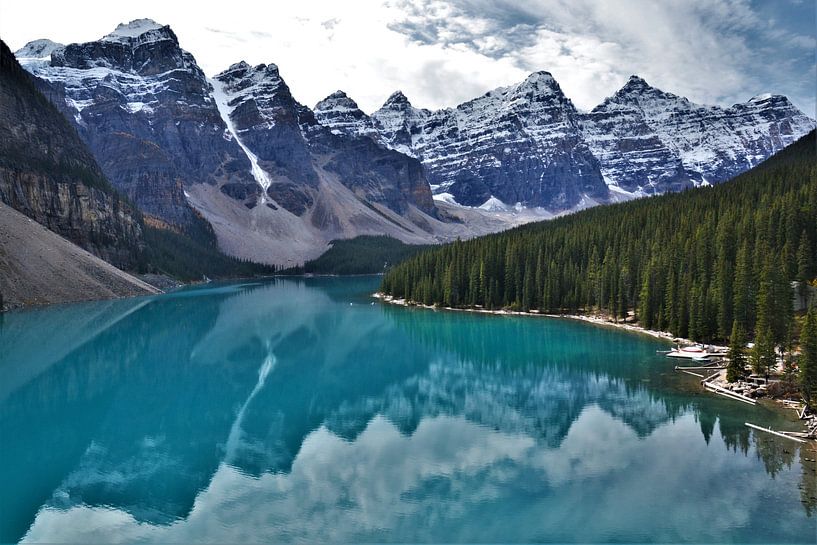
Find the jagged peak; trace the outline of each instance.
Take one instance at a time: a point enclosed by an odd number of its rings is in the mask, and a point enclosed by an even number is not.
[[[315,111],[322,111],[341,108],[349,110],[359,110],[359,105],[342,90],[337,90],[329,95],[325,98],[317,103],[314,108]]]
[[[533,72],[525,79],[523,83],[538,83],[542,82],[546,83],[555,82],[555,79],[551,73],[547,71],[542,70]]]
[[[254,79],[269,79],[281,79],[277,65],[273,63],[267,64],[259,64],[253,67],[246,61],[242,60],[231,65],[225,70],[215,75],[215,79],[221,80],[246,77],[247,75],[252,73]]]
[[[768,93],[764,93],[759,95],[754,96],[749,99],[748,102],[755,103],[771,101],[790,102],[788,98],[784,95]]]
[[[623,86],[616,92],[615,96],[623,96],[637,94],[654,94],[669,97],[677,97],[671,93],[667,93],[651,85],[641,77],[636,75],[631,75]]]
[[[693,106],[687,98],[663,91],[649,84],[641,77],[637,75],[631,75],[623,86],[611,96],[606,98],[603,102],[594,108],[591,112],[603,111],[611,109],[629,108],[636,107],[646,98],[650,100],[663,100],[675,101],[680,105],[687,107]]]
[[[510,91],[515,95],[523,94],[546,95],[563,95],[562,91],[558,83],[550,72],[542,70],[531,73],[525,80],[515,86],[511,87],[501,88],[491,92],[492,93],[499,91],[503,93]]]
[[[650,87],[648,83],[644,79],[637,75],[631,75],[628,80],[625,86],[631,86]]]
[[[401,90],[397,90],[391,94],[383,104],[383,108],[397,106],[411,106],[410,102]]]
[[[253,69],[257,72],[263,72],[267,76],[272,76],[275,78],[280,78],[280,74],[279,69],[277,65],[273,63],[267,64],[259,64]]]
[[[327,96],[324,100],[331,99],[347,99],[351,100],[345,92],[341,90],[336,90],[336,91]]]
[[[64,45],[53,41],[49,39],[37,39],[28,42],[14,53],[17,58],[29,58],[44,59],[50,57],[51,53],[56,50],[64,47]]]
[[[169,29],[169,27],[160,24],[151,19],[145,18],[132,20],[128,23],[120,23],[115,30],[102,38],[102,41],[127,41],[140,36],[148,32],[164,29]]]
[[[251,70],[251,66],[246,61],[242,60],[232,64],[226,69],[218,73],[214,77],[215,79],[220,80],[231,79],[235,77],[242,77]]]

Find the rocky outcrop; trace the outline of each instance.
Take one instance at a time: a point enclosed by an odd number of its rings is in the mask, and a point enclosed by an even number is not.
[[[271,201],[300,216],[315,203],[318,179],[331,175],[366,202],[380,204],[402,215],[412,205],[429,214],[435,214],[435,208],[422,167],[417,160],[377,144],[371,137],[373,129],[358,135],[356,130],[329,129],[317,121],[320,116],[332,116],[335,121],[342,123],[342,117],[368,119],[346,95],[339,91],[320,103],[316,113],[296,101],[274,64],[252,66],[240,61],[216,76],[214,85],[220,85],[227,98],[227,114],[240,139],[258,159],[260,165],[271,177],[267,194]]]
[[[138,264],[143,248],[141,215],[111,187],[101,170],[72,126],[36,89],[30,77],[19,65],[5,43],[0,42],[0,185],[0,200],[62,236],[118,267],[133,268]]]
[[[431,114],[430,110],[414,108],[402,91],[397,91],[389,97],[381,108],[372,114],[372,119],[382,142],[389,147],[416,158],[415,139],[419,138],[426,120]]]
[[[414,108],[402,93],[398,92],[389,97],[383,107],[372,115],[373,124],[378,131],[378,140],[384,145],[420,158],[435,193],[450,194],[460,205],[479,206],[493,200],[556,211],[570,210],[587,198],[605,200],[608,192],[600,171],[600,166],[580,134],[578,113],[549,72],[536,72],[519,85],[497,89],[454,108],[431,112]],[[323,116],[326,123],[336,122],[331,116]]]
[[[138,20],[118,27],[114,32],[95,42],[72,44],[53,50],[49,61],[31,61],[21,58],[26,68],[39,78],[45,94],[73,121],[110,181],[144,211],[178,226],[186,227],[197,223],[197,215],[188,203],[183,191],[186,185],[204,183],[226,187],[225,192],[253,202],[258,189],[250,173],[249,162],[238,146],[226,137],[226,129],[212,98],[210,85],[192,55],[181,48],[173,31],[150,20]]]
[[[671,191],[724,181],[758,164],[814,128],[816,124],[780,95],[763,95],[729,108],[697,105],[684,98],[656,89],[634,75],[620,91],[587,114],[578,112],[548,72],[536,72],[518,85],[496,89],[454,108],[435,111],[414,108],[401,92],[396,92],[368,119],[347,96],[336,93],[317,105],[319,120],[336,133],[366,135],[387,147],[421,159],[437,198],[490,209],[506,209],[515,204],[557,212],[609,201]]]
[[[582,132],[594,154],[599,158],[606,181],[613,187],[637,194],[661,193],[709,183],[719,183],[749,169],[797,140],[815,127],[815,123],[792,105],[788,98],[778,95],[762,95],[728,108],[695,104],[685,98],[654,88],[641,78],[633,75],[621,89],[581,118]]]
[[[340,135],[353,136],[365,136],[378,137],[378,132],[371,118],[360,109],[355,101],[348,97],[345,92],[338,90],[316,104],[313,110],[317,121],[323,125],[329,127],[332,133]]]

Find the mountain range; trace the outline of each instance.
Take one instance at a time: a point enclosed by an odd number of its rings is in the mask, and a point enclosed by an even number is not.
[[[368,117],[342,90],[334,93],[314,106],[317,119],[338,134],[371,136],[385,146],[421,159],[438,199],[470,206],[524,205],[558,212],[595,202],[609,202],[617,197],[632,198],[722,182],[751,168],[812,130],[816,124],[782,95],[761,95],[728,108],[695,104],[684,98],[659,90],[635,75],[618,91],[590,112],[581,112],[567,98],[550,72],[535,72],[517,85],[497,89],[455,107],[434,111],[415,108],[399,90],[389,97],[381,108]]]
[[[433,111],[415,108],[400,91],[393,93],[380,109],[368,116],[342,91],[335,92],[311,109],[296,101],[276,65],[236,63],[209,79],[171,29],[146,18],[123,24],[96,42],[64,45],[46,40],[32,41],[15,53],[39,90],[66,116],[108,181],[143,213],[147,221],[182,232],[211,227],[222,251],[237,258],[279,265],[294,265],[321,254],[332,240],[366,234],[386,234],[410,243],[436,243],[475,236],[586,207],[724,181],[769,157],[815,127],[815,123],[780,95],[762,95],[728,108],[699,105],[653,87],[634,75],[621,89],[590,112],[578,111],[549,72],[536,72],[517,85],[500,88],[452,108]]]

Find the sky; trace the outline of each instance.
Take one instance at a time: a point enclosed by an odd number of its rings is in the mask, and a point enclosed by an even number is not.
[[[727,106],[765,92],[785,94],[804,112],[815,118],[817,87],[817,33],[815,0],[352,0],[177,2],[165,0],[139,0],[135,2],[40,0],[32,4],[18,0],[0,0],[0,37],[14,50],[39,37],[65,43],[93,41],[113,30],[118,23],[146,17],[173,27],[182,47],[191,52],[209,76],[242,59],[254,65],[275,63],[297,99],[310,107],[337,89],[344,90],[367,113],[376,110],[394,90],[402,90],[415,106],[433,109],[453,106],[501,86],[517,83],[536,70],[549,70],[578,109],[589,110],[620,88],[631,74],[639,75],[652,85],[700,103]]]

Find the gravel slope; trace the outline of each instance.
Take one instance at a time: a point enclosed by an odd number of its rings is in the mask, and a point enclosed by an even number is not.
[[[160,293],[157,289],[103,261],[6,205],[0,202],[0,288],[6,308],[36,305],[153,294]]]

